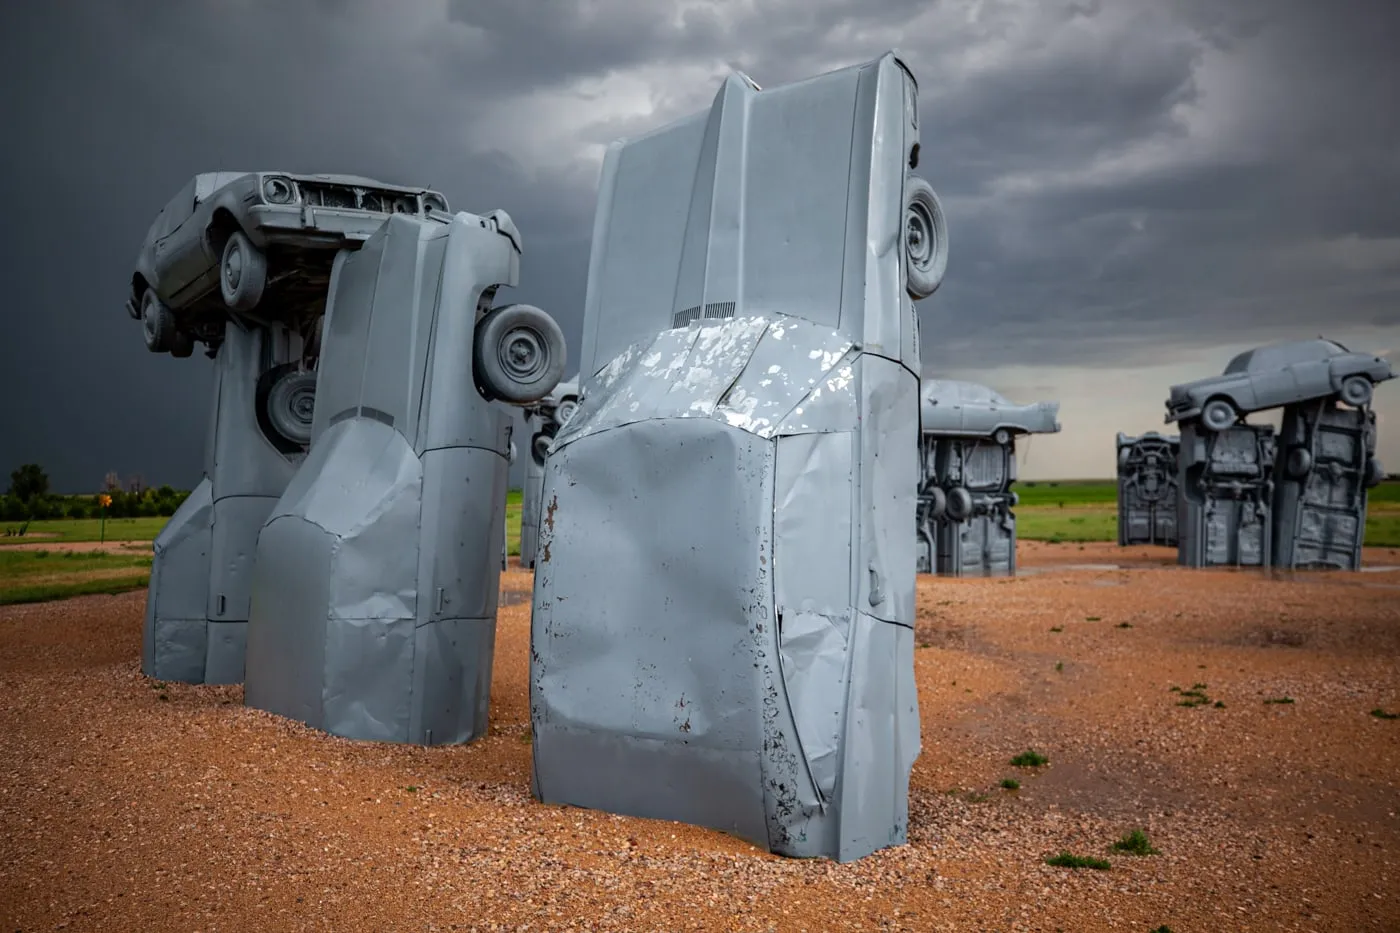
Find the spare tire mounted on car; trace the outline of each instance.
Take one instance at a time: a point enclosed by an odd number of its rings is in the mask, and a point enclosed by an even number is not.
[[[484,398],[518,404],[527,404],[544,398],[560,383],[567,360],[564,337],[557,323],[540,308],[523,304],[514,304],[491,310],[477,322],[474,335],[473,358],[475,377]]]

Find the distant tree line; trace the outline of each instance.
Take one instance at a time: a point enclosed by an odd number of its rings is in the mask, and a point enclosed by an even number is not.
[[[104,491],[88,495],[64,495],[51,492],[49,478],[39,464],[23,464],[10,474],[10,483],[0,503],[0,521],[19,521],[76,518],[100,518],[103,513],[99,496],[110,496],[110,504],[105,511],[107,518],[171,516],[190,493],[166,485],[156,488],[147,488],[137,480],[124,489],[109,476]]]

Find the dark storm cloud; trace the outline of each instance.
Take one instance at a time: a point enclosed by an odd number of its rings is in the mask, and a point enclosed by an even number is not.
[[[0,271],[8,302],[0,365],[28,399],[8,399],[0,419],[0,467],[31,458],[49,464],[60,488],[92,488],[110,467],[188,486],[198,473],[211,365],[200,356],[182,361],[148,354],[121,306],[132,259],[155,212],[191,174],[212,169],[342,171],[439,188],[463,210],[508,209],[525,235],[521,287],[511,297],[550,309],[577,347],[597,168],[595,147],[707,105],[724,64],[771,86],[900,48],[920,79],[925,171],[946,201],[954,245],[948,282],[924,308],[926,356],[937,365],[1094,364],[1221,341],[1266,340],[1293,327],[1395,324],[1400,285],[1400,212],[1400,113],[1387,100],[1400,81],[1394,46],[1400,4],[1377,2],[1123,0],[1118,2],[841,0],[699,3],[482,0],[394,3],[369,0],[171,0],[164,2],[5,4],[0,10],[0,118],[9,136],[0,154],[0,193],[11,212]]]

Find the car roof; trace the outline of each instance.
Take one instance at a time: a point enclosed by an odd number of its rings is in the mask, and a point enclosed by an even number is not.
[[[1222,374],[1230,374],[1281,368],[1300,363],[1319,361],[1350,352],[1339,343],[1320,337],[1310,340],[1283,342],[1263,346],[1242,353],[1231,359]]]

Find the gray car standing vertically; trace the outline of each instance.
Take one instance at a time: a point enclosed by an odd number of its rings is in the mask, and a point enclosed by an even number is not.
[[[851,860],[906,839],[909,773],[920,746],[913,654],[915,555],[910,526],[917,486],[919,354],[915,300],[934,293],[946,267],[946,226],[933,189],[913,172],[920,160],[917,84],[892,52],[870,62],[767,91],[737,73],[725,80],[710,109],[608,149],[600,185],[580,351],[580,405],[546,457],[531,636],[532,789],[541,800],[720,828],[781,854]]]

